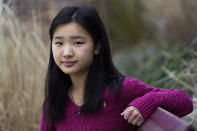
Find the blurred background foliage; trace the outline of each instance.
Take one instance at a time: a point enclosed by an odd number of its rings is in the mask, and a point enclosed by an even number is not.
[[[104,22],[110,37],[114,61],[114,62],[120,71],[127,75],[131,75],[133,77],[137,77],[146,83],[156,87],[169,88],[179,88],[188,92],[191,96],[197,93],[196,80],[195,76],[196,74],[195,69],[196,65],[195,61],[196,57],[197,37],[197,32],[196,28],[197,24],[196,14],[193,12],[197,12],[197,2],[191,0],[187,1],[181,0],[170,0],[164,1],[152,0],[148,1],[142,0],[125,0],[121,1],[117,0],[102,0],[98,1],[94,1],[93,3],[99,11]],[[193,69],[189,66],[193,64]]]
[[[123,74],[133,77],[137,77],[141,80],[150,85],[158,87],[171,89],[176,88],[182,89],[189,93],[193,100],[195,107],[197,102],[197,37],[197,1],[195,0],[115,0],[82,0],[80,1],[72,0],[0,0],[0,63],[1,61],[0,71],[0,130],[5,131],[11,131],[15,130],[20,131],[31,131],[38,130],[39,126],[41,109],[44,91],[44,82],[48,60],[49,42],[48,30],[52,19],[61,8],[67,5],[74,4],[89,4],[96,7],[103,21],[109,36],[114,63]],[[197,117],[197,113],[194,109],[194,111],[188,120],[194,122]]]
[[[143,39],[151,39],[152,37],[152,31],[151,27],[142,16],[143,16],[144,9],[140,1],[138,0],[126,0],[122,1],[116,0],[112,0],[104,1],[106,0],[101,0],[99,4],[95,4],[99,11],[100,11],[107,29],[111,38],[112,47],[112,51],[114,51],[118,50],[122,48],[126,48],[137,44]]]

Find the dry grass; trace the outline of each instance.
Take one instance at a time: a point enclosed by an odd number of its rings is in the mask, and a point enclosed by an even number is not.
[[[190,44],[192,40],[196,37],[197,31],[196,32],[197,23],[197,19],[196,15],[197,11],[197,5],[196,7],[197,1],[195,0],[151,0],[147,1],[145,0],[141,0],[146,10],[145,14],[145,19],[146,19],[152,23],[156,28],[155,33],[155,37],[158,37],[160,41],[161,40],[173,40],[177,42],[183,42],[187,44]]]
[[[0,128],[1,131],[25,131],[38,130],[40,118],[43,95],[44,79],[48,62],[48,55],[49,47],[46,47],[40,37],[39,24],[36,20],[30,21],[32,26],[31,30],[27,28],[25,23],[19,22],[14,14],[10,8],[6,5],[3,6],[3,11],[0,15],[0,66]]]

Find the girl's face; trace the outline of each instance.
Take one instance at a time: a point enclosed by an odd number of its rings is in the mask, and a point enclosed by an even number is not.
[[[60,25],[57,27],[54,33],[52,44],[52,49],[53,55],[55,62],[63,72],[70,75],[74,75],[82,73],[87,73],[93,60],[94,54],[94,49],[93,40],[89,33],[80,25],[76,23],[72,22],[66,24]]]

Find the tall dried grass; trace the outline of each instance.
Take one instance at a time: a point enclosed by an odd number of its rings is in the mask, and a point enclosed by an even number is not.
[[[3,5],[3,9],[0,15],[0,131],[25,131],[38,130],[40,118],[43,95],[44,79],[48,62],[48,55],[49,47],[43,44],[39,30],[41,28],[38,23],[36,19],[29,21],[32,26],[31,28],[27,28],[26,24],[18,20],[14,13],[7,5]]]
[[[195,39],[197,32],[196,30],[197,26],[197,16],[196,18],[197,10],[197,1],[195,0],[164,0],[166,1],[160,0],[151,0],[147,1],[145,0],[141,0],[143,5],[145,6],[146,11],[144,16],[147,21],[149,21],[154,25],[155,29],[155,37],[157,37],[160,41],[162,40],[167,41],[171,40],[177,42],[186,43],[184,44],[190,45],[193,40]]]

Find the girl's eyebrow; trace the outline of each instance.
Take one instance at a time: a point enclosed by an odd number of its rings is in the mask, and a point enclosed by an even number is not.
[[[87,39],[83,36],[75,35],[77,36],[70,36],[69,39],[80,39],[85,40]],[[65,38],[61,36],[55,36],[54,39],[59,40],[57,39],[61,40]]]
[[[60,36],[55,36],[54,39],[58,39],[62,40],[64,38]]]
[[[81,39],[86,40],[85,37],[81,36],[70,36],[70,39]]]

